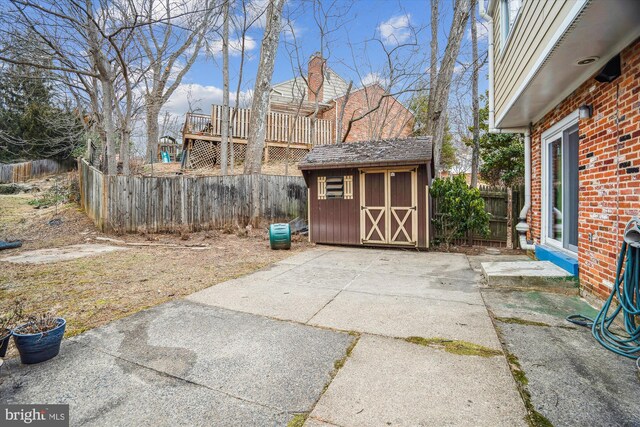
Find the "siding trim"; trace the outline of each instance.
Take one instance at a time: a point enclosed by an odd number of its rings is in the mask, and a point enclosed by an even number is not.
[[[570,86],[564,91],[550,102],[538,115],[533,117],[532,123],[536,123],[543,119],[545,115],[573,93],[576,90],[590,77],[596,73],[588,70],[583,73],[581,77],[575,79],[575,86]],[[601,56],[600,61],[604,64],[608,63],[612,58],[621,52],[638,38],[638,34],[632,33],[629,37],[622,40],[611,49],[607,55]]]
[[[495,121],[496,127],[499,128],[501,123],[507,114],[523,93],[540,70],[540,69],[554,50],[557,44],[586,5],[588,4],[589,0],[577,0],[567,16],[563,21],[558,29],[554,34],[544,50],[538,58],[520,86],[513,96],[509,100],[503,110],[502,114]]]

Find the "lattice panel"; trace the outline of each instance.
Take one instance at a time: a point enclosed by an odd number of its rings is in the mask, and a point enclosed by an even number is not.
[[[214,166],[219,156],[216,148],[213,142],[200,140],[193,141],[189,158],[190,168],[197,169],[210,168]]]
[[[234,161],[236,165],[244,163],[246,155],[246,144],[233,143]],[[220,153],[220,144],[217,142],[215,147],[216,153],[216,159],[221,159],[222,157]],[[228,161],[230,165],[231,162],[231,155],[229,151]],[[220,162],[216,163],[219,164]]]
[[[270,146],[266,148],[270,151],[268,156],[269,162],[285,162],[287,159],[287,147],[278,147]],[[300,161],[308,154],[308,150],[304,149],[292,148],[289,151],[289,155],[288,157],[289,163],[296,163]]]
[[[210,168],[220,164],[220,143],[201,140],[195,140],[192,144],[191,151],[189,155],[189,164],[191,169],[203,169]],[[268,149],[268,163],[282,163],[286,161],[287,157],[287,148],[278,146],[267,146],[263,152],[263,163],[267,158],[266,153]],[[245,160],[247,148],[246,144],[234,143],[233,146],[235,165],[243,164]],[[293,148],[289,148],[289,163],[296,163],[302,160],[308,153],[308,149]],[[229,153],[229,164],[231,161],[231,156]]]

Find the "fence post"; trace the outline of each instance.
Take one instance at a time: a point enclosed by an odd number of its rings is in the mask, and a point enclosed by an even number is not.
[[[108,223],[109,207],[108,205],[109,201],[109,179],[110,175],[102,174],[101,175],[102,193],[101,214],[102,220],[100,224],[100,228],[103,233],[106,229],[106,224]]]
[[[79,195],[79,200],[81,209],[86,210],[85,207],[84,199],[83,194],[84,194],[83,185],[83,179],[84,169],[81,156],[77,158],[78,172],[78,184],[80,196]]]
[[[513,249],[513,240],[512,236],[513,230],[512,231],[513,223],[513,202],[512,204],[513,199],[512,188],[510,185],[507,189],[507,238],[506,245],[507,249]]]

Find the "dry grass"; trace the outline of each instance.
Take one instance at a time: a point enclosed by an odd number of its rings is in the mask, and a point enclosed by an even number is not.
[[[23,299],[25,315],[51,310],[67,320],[66,336],[71,336],[149,307],[184,296],[213,285],[254,271],[306,249],[310,245],[302,240],[294,243],[291,251],[270,251],[266,230],[261,229],[248,232],[227,234],[220,231],[213,231],[179,235],[142,235],[108,236],[129,242],[146,242],[179,244],[184,247],[132,247],[128,250],[53,264],[35,265],[0,263],[0,313],[9,310],[17,299]],[[15,196],[0,196],[0,208],[4,211],[0,215],[0,239],[22,239],[25,244],[22,248],[0,252],[2,257],[33,249],[57,247],[86,242],[97,243],[95,237],[104,235],[97,231],[89,220],[72,204],[59,212],[62,223],[52,227],[48,222],[53,215],[52,208],[37,211],[27,204],[33,196]],[[209,245],[204,250],[192,250],[183,245]]]

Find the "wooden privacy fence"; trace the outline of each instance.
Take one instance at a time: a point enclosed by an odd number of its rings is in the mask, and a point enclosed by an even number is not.
[[[9,164],[0,164],[0,183],[13,183],[24,182],[30,179],[52,174],[67,172],[75,168],[75,163],[72,161],[58,161],[50,159],[37,160],[25,162]]]
[[[193,231],[215,228],[237,223],[244,224],[256,219],[266,220],[270,222],[286,221],[296,217],[306,218],[307,190],[303,177],[295,177],[264,175],[205,176],[196,177],[186,176],[160,177],[128,176],[106,176],[83,159],[79,159],[81,204],[87,214],[101,230],[123,232],[169,232],[187,229]]]
[[[513,188],[511,198],[507,187],[494,187],[481,185],[478,187],[485,204],[485,210],[491,214],[489,226],[490,232],[489,236],[484,236],[473,234],[472,239],[474,245],[497,247],[509,247],[518,248],[518,238],[515,226],[517,225],[519,212],[524,204],[524,193],[523,188]],[[458,245],[466,245],[470,240],[466,237],[455,240],[451,243]],[[438,212],[437,201],[434,199],[434,216],[441,216],[442,214]],[[443,237],[435,235],[436,240]],[[506,242],[511,241],[511,246]]]

